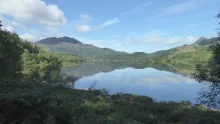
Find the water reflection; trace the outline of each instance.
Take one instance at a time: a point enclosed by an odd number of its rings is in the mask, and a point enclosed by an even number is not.
[[[100,64],[98,67],[91,64],[92,65],[83,65],[82,67],[78,67],[74,69],[66,69],[69,75],[80,77],[75,84],[75,88],[82,89],[87,89],[91,87],[91,86],[95,84],[94,89],[106,89],[112,94],[120,92],[124,93],[128,93],[148,96],[160,101],[180,101],[187,100],[196,103],[197,101],[198,94],[197,94],[204,85],[199,83],[193,79],[184,76],[169,72],[165,71],[161,71],[153,68],[137,69],[131,67],[127,68],[118,66],[117,68],[111,68],[111,66],[107,66],[103,67]]]
[[[198,103],[203,104],[209,107],[210,108],[220,109],[220,84],[208,83],[205,84],[206,87],[204,87],[199,91],[198,102]]]
[[[120,69],[127,68],[127,66],[122,66],[117,64],[113,65],[115,64],[111,64],[95,63],[86,63],[88,64],[83,64],[79,66],[71,68],[64,68],[61,70],[69,76],[79,77],[90,76],[94,75],[101,72],[107,72],[105,73],[113,71],[117,69]]]

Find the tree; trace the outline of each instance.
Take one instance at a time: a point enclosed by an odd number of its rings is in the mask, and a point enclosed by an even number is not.
[[[22,46],[22,42],[17,34],[11,33],[7,31],[0,30],[0,70],[0,79],[1,83],[3,80],[9,79],[13,79],[17,80],[17,79],[22,77],[20,77],[21,71],[21,56],[23,52]]]
[[[219,14],[218,13],[217,18],[219,18],[220,20],[220,11]],[[220,37],[220,30],[219,32],[220,29],[217,30],[219,31],[218,34]],[[220,22],[219,23],[220,25]]]
[[[30,83],[32,84],[44,82],[51,83],[57,83],[62,81],[62,77],[60,71],[62,66],[62,62],[60,58],[56,55],[52,53],[41,51],[40,48],[30,42],[25,41],[21,40],[17,34],[8,32],[9,31],[0,30],[0,82],[10,82],[12,81],[22,83],[20,82]]]
[[[51,53],[48,53],[43,51],[39,51],[39,53],[32,53],[26,49],[22,56],[23,66],[22,74],[24,74],[24,78],[29,82],[34,82],[39,83],[45,81],[48,83],[57,83],[61,81],[62,79],[61,73],[60,72],[62,64],[61,65],[61,60],[55,55]]]
[[[195,71],[194,77],[199,81],[207,81],[211,83],[206,84],[209,86],[207,86],[199,92],[199,95],[198,102],[212,108],[220,108],[219,103],[220,103],[219,99],[220,101],[220,43],[210,46],[210,48],[213,54],[212,58],[205,64],[198,64],[196,68],[196,73]],[[218,19],[220,19],[220,11],[219,14],[217,16]],[[218,28],[218,34],[220,37],[220,33]],[[219,40],[220,42],[220,38],[219,36]],[[220,25],[220,22],[219,23]]]
[[[212,45],[211,44],[210,48],[213,54],[212,58],[207,62],[209,63],[203,64],[198,64],[196,68],[196,71],[194,75],[195,78],[200,81],[207,81],[215,83],[220,83],[220,43]],[[220,11],[218,15],[216,17],[220,19]],[[218,32],[218,35],[220,36],[220,32]],[[219,41],[220,41],[220,37],[219,37]],[[219,23],[220,25],[220,22]]]
[[[3,25],[1,24],[1,20],[0,23],[0,30]]]

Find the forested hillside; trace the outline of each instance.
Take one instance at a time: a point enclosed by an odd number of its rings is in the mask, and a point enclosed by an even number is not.
[[[214,38],[207,39],[205,38],[201,38],[191,45],[185,45],[178,47],[166,50],[159,51],[154,53],[150,54],[149,58],[147,59],[147,63],[154,66],[157,65],[164,65],[168,66],[175,72],[186,75],[190,75],[195,71],[196,67],[197,64],[206,63],[212,56],[212,52],[208,46],[216,44],[220,41],[218,36]]]

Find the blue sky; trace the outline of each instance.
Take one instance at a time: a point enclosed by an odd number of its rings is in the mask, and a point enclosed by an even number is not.
[[[27,39],[33,42],[43,38],[55,36],[57,37],[66,36],[75,38],[83,42],[83,43],[92,44],[99,47],[107,47],[122,51],[131,52],[139,51],[148,52],[154,52],[158,50],[166,49],[186,44],[190,44],[196,41],[200,37],[212,37],[217,35],[216,30],[215,30],[218,26],[218,21],[215,17],[220,9],[220,0],[139,0],[111,0],[107,1],[99,0],[33,0],[0,0],[0,19],[4,25],[4,29],[18,33],[22,38]]]

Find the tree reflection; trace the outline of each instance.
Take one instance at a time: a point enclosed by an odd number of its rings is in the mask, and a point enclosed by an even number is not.
[[[210,48],[213,54],[212,58],[210,59],[208,63],[202,64],[198,64],[196,68],[196,73],[195,71],[194,78],[196,78],[199,82],[204,81],[213,82],[206,85],[208,85],[208,86],[200,91],[199,94],[198,102],[207,106],[211,108],[220,109],[220,43],[218,42],[216,43],[211,45]],[[220,11],[217,15],[217,18],[220,19]],[[220,35],[220,32],[218,32],[219,36],[218,36],[220,42]],[[219,23],[220,25],[220,22]]]
[[[203,88],[202,89],[199,93],[198,102],[200,104],[206,105],[208,107],[214,109],[220,109],[220,84],[218,83],[208,83],[206,84],[207,86]]]

